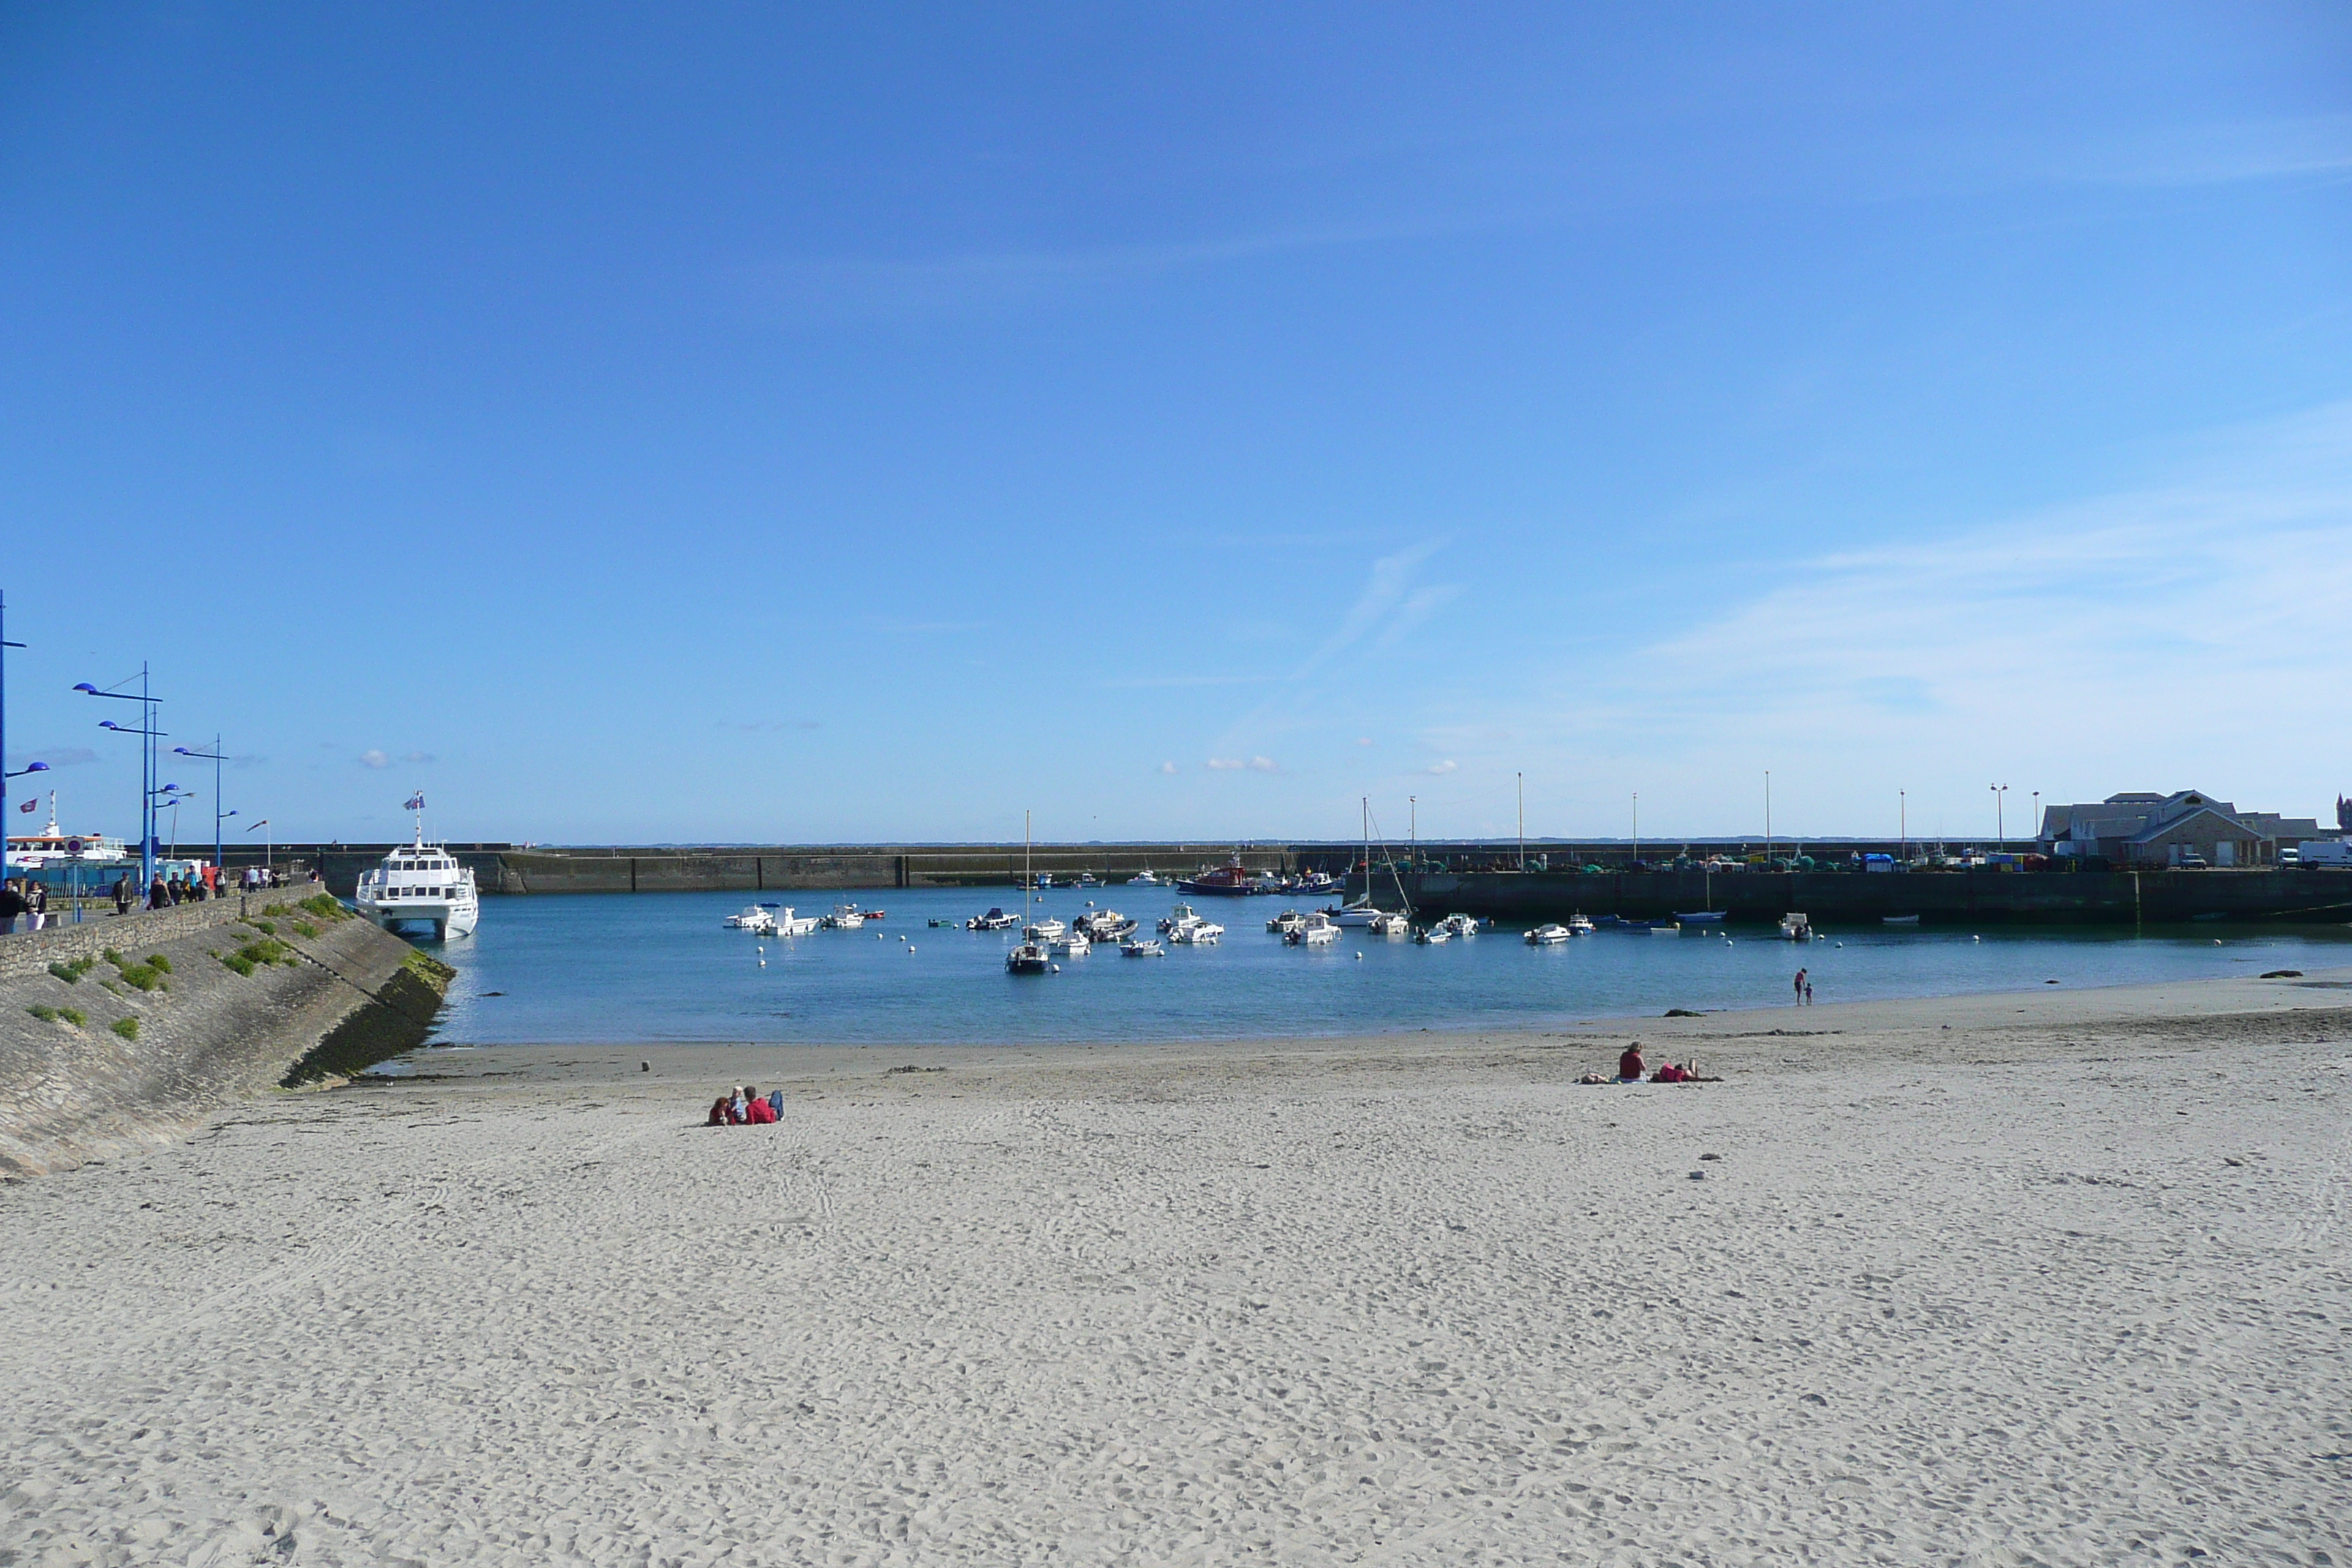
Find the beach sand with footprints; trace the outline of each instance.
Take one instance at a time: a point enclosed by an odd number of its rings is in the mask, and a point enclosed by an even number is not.
[[[411,1077],[254,1101],[173,1147],[0,1190],[0,1563],[2352,1563],[2352,975],[2317,975],[1592,1024],[1555,1032],[1237,1045],[941,1048],[510,1047],[420,1054]],[[1630,1038],[1723,1079],[1690,1086],[1583,1087]],[[712,1096],[739,1081],[785,1090],[779,1127],[704,1128]]]

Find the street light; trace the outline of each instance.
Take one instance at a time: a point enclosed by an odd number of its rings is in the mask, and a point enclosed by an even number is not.
[[[142,690],[137,694],[101,689],[88,681],[75,684],[73,689],[91,696],[140,702],[142,710],[141,725],[133,729],[102,720],[100,727],[120,733],[144,736],[142,750],[141,840],[142,888],[152,888],[155,861],[155,796],[154,781],[158,771],[155,741],[164,734],[156,726],[158,702],[152,695],[149,666],[144,661],[138,678]]]
[[[224,760],[217,732],[213,749],[208,752],[183,746],[173,748],[174,753],[196,760],[213,760],[215,763],[215,867],[216,877],[224,873],[221,823],[225,814],[218,810],[221,795],[221,769]]]
[[[270,868],[274,864],[274,835],[268,835],[265,838],[265,868]],[[249,836],[251,832],[269,827],[271,819],[265,818],[257,821],[244,829]]]
[[[1517,781],[1517,871],[1524,876],[1526,869],[1524,820],[1524,773],[1520,772],[1516,774]]]
[[[2005,801],[2005,795],[2010,786],[2004,784],[1989,784],[1996,803],[1997,819],[1997,852],[2005,852],[2005,821],[2002,811]]]

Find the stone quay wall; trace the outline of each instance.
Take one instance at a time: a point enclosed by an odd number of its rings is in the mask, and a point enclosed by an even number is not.
[[[299,908],[318,888],[299,888],[191,904],[0,938],[0,1177],[35,1175],[172,1141],[241,1099],[294,1080],[345,1073],[412,1047],[425,1037],[450,973],[402,941],[337,908],[331,916]]]

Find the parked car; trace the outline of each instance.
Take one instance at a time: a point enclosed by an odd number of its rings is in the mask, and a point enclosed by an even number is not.
[[[2205,869],[2210,868],[2209,863],[2203,857],[2193,855],[2183,855],[2173,868],[2185,869]]]

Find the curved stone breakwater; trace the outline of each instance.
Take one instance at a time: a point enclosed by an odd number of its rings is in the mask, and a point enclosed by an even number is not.
[[[0,1175],[17,1177],[53,1172],[183,1135],[225,1106],[259,1091],[344,1076],[415,1047],[425,1037],[452,971],[311,889],[289,889],[199,903],[0,939]]]

